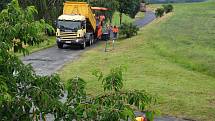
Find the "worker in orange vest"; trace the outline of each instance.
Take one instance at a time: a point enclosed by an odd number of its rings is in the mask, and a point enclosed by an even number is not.
[[[112,28],[113,34],[113,39],[116,39],[117,37],[117,33],[118,35],[119,30],[117,26],[115,26]]]
[[[101,21],[101,25],[102,27],[105,19],[105,16],[104,15],[100,15],[99,17],[100,23]]]
[[[112,42],[112,46],[114,50],[114,42],[117,38],[117,33],[118,35],[119,30],[117,26],[114,26],[112,29],[113,35]]]
[[[102,35],[102,26],[100,25],[99,24],[98,29],[97,35],[98,39],[101,39]]]

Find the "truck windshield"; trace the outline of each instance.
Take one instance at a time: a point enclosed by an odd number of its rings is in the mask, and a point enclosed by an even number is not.
[[[58,21],[58,27],[59,29],[68,30],[77,30],[81,28],[81,22],[79,21]]]

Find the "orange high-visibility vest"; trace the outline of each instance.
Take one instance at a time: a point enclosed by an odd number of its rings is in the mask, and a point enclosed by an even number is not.
[[[114,28],[111,30],[115,33],[119,33],[117,32],[119,31],[117,27],[115,28]]]
[[[98,30],[97,37],[100,38],[101,38],[102,34],[102,26],[100,25],[98,26]]]

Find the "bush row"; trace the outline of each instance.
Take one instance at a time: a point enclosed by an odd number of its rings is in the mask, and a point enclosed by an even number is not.
[[[164,14],[165,12],[166,14],[173,11],[173,6],[170,4],[166,4],[168,5],[162,5],[162,8],[157,8],[155,11],[156,18],[157,17],[162,17]]]
[[[120,34],[126,37],[127,38],[129,38],[135,35],[137,35],[137,33],[139,30],[139,28],[135,25],[131,23],[122,23],[122,25],[120,27]]]

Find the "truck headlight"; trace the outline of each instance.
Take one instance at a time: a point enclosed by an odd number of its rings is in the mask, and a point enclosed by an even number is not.
[[[59,38],[57,38],[57,42],[60,42],[62,40]]]

